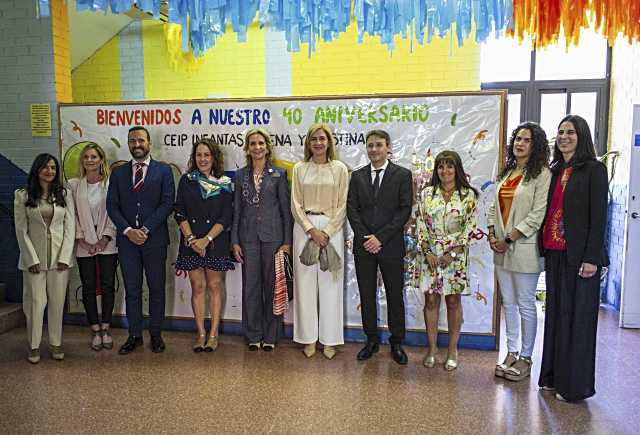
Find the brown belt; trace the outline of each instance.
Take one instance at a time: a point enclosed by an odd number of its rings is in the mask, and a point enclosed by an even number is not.
[[[324,213],[322,212],[306,211],[305,210],[305,214],[308,215],[324,215]]]

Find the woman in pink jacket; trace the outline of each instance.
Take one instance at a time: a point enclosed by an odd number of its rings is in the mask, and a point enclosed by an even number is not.
[[[76,206],[76,238],[77,242],[76,253],[82,287],[83,302],[92,333],[91,348],[96,351],[113,348],[113,340],[109,332],[114,304],[114,286],[117,263],[117,251],[115,239],[116,229],[106,213],[106,200],[109,172],[104,151],[98,144],[91,142],[84,147],[80,157],[81,178],[69,180]],[[101,322],[98,314],[97,299],[98,288],[101,295]]]

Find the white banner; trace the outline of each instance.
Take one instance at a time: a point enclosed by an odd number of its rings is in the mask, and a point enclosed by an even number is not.
[[[290,99],[223,100],[176,102],[155,102],[60,106],[61,144],[65,177],[69,179],[78,176],[80,152],[87,141],[97,142],[105,149],[110,164],[131,159],[127,144],[127,130],[134,125],[144,125],[151,133],[153,158],[172,164],[176,181],[186,169],[192,145],[198,137],[213,137],[221,145],[225,156],[225,168],[231,174],[246,163],[242,149],[245,131],[259,125],[271,133],[275,146],[276,164],[291,171],[293,164],[302,158],[304,137],[309,126],[315,122],[326,122],[334,128],[338,146],[338,156],[352,171],[368,163],[365,145],[365,133],[372,129],[385,129],[392,136],[393,162],[412,169],[418,191],[428,182],[436,153],[446,149],[459,152],[472,184],[480,190],[478,242],[471,246],[470,263],[471,295],[463,298],[464,312],[463,333],[494,334],[494,281],[492,254],[486,241],[486,211],[490,203],[496,164],[501,142],[503,94],[499,92],[472,93]],[[171,244],[169,248],[167,274],[167,316],[192,318],[190,284],[185,274],[174,270],[179,240],[177,224],[169,217]],[[405,298],[408,329],[424,330],[423,309],[424,298],[421,291],[412,285],[414,242],[409,230]],[[345,325],[360,326],[359,295],[351,251],[351,231],[347,223],[345,227],[347,243],[345,273]],[[239,267],[227,273],[225,306],[222,319],[241,320],[241,276]],[[71,312],[84,312],[78,275],[75,270],[71,275],[69,300]],[[380,325],[386,325],[386,307],[383,284],[380,280],[379,299]],[[124,313],[124,289],[119,276],[115,313]],[[441,326],[446,330],[446,315],[441,311]],[[292,321],[289,312],[284,321]]]

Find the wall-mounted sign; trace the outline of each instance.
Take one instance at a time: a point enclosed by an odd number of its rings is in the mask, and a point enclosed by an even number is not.
[[[52,137],[51,116],[51,106],[48,104],[30,104],[32,137]]]

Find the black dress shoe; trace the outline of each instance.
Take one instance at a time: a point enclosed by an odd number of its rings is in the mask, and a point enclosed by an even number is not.
[[[373,354],[378,352],[379,350],[379,344],[376,342],[367,342],[365,346],[361,349],[357,355],[357,360],[361,361],[369,359]]]
[[[397,363],[401,365],[406,365],[408,362],[408,358],[405,352],[402,348],[400,344],[391,344],[391,352],[393,360]]]
[[[128,354],[134,350],[135,350],[135,348],[143,345],[143,338],[141,337],[129,336],[127,340],[120,348],[118,353],[121,355],[125,355]]]
[[[152,352],[156,353],[160,353],[164,351],[165,349],[165,344],[161,336],[152,336],[151,339],[151,348]]]

